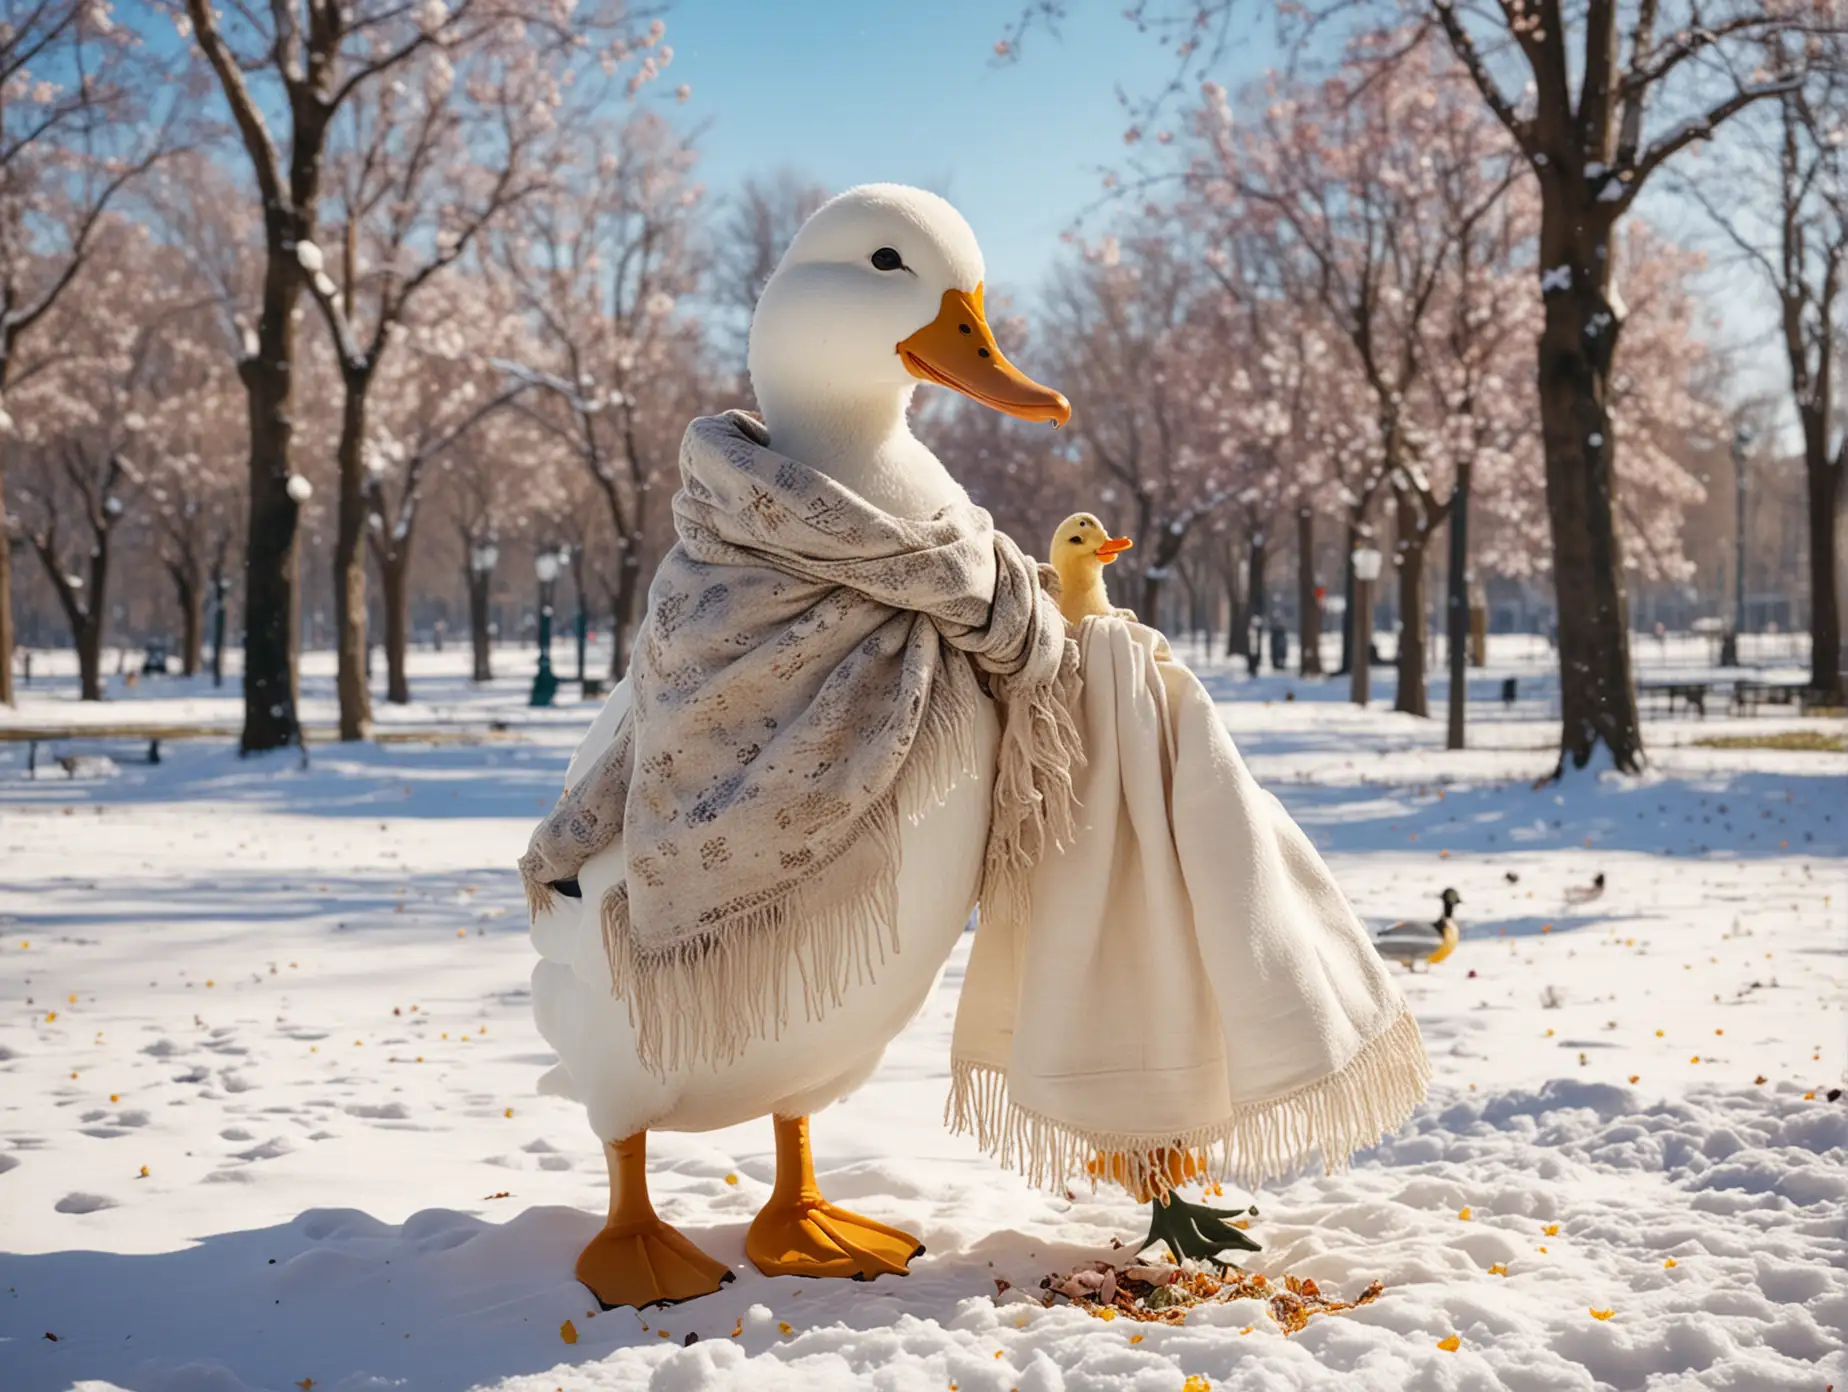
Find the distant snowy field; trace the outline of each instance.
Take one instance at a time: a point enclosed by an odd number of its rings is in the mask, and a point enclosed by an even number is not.
[[[816,1157],[828,1195],[921,1233],[929,1249],[909,1278],[862,1285],[763,1278],[743,1261],[743,1234],[774,1173],[769,1123],[652,1140],[655,1195],[664,1215],[739,1273],[721,1294],[666,1311],[599,1313],[570,1270],[606,1203],[604,1164],[577,1107],[534,1092],[552,1057],[530,1023],[526,929],[513,864],[593,709],[525,710],[531,651],[496,653],[505,677],[476,692],[455,653],[413,655],[418,707],[380,714],[399,723],[508,721],[517,727],[486,743],[333,748],[240,762],[225,740],[169,742],[156,768],[131,744],[74,742],[55,751],[113,756],[98,778],[25,777],[25,747],[0,743],[0,1392],[111,1386],[142,1392],[630,1389],[881,1389],[885,1392],[1178,1392],[1190,1376],[1215,1389],[1848,1389],[1848,1100],[1842,1100],[1848,943],[1848,755],[1702,748],[1699,737],[1830,728],[1813,718],[1650,720],[1653,770],[1643,779],[1533,789],[1554,737],[1545,649],[1509,639],[1473,682],[1472,750],[1444,754],[1440,679],[1430,722],[1344,705],[1345,685],[1206,671],[1250,765],[1308,830],[1368,919],[1431,918],[1447,884],[1461,891],[1464,945],[1442,966],[1404,979],[1438,1071],[1432,1097],[1408,1126],[1338,1176],[1305,1175],[1260,1193],[1251,1271],[1312,1278],[1343,1296],[1381,1279],[1382,1299],[1284,1337],[1256,1301],[1211,1308],[1168,1328],[995,1300],[995,1277],[1028,1288],[1141,1232],[1145,1216],[1120,1192],[1040,1195],[942,1128],[950,1026],[968,940],[871,1085],[815,1121]],[[35,684],[0,726],[70,720],[236,723],[232,689],[151,680],[81,712],[59,667],[40,658]],[[323,654],[310,656],[308,718],[332,716]],[[1495,700],[1505,674],[1521,682],[1513,708]],[[1604,894],[1571,902],[1602,871]]]

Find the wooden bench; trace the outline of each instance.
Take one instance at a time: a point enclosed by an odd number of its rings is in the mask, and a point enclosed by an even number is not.
[[[1734,686],[1733,707],[1740,714],[1754,714],[1761,706],[1775,706],[1805,708],[1812,702],[1812,688],[1805,682],[1778,683],[1739,679]]]
[[[1710,683],[1699,681],[1661,681],[1641,683],[1636,687],[1639,695],[1665,700],[1671,717],[1675,714],[1676,704],[1680,700],[1704,719]]]
[[[76,755],[59,751],[70,745],[119,741],[146,744],[146,763],[161,764],[163,742],[207,739],[236,740],[242,735],[240,726],[227,724],[168,725],[140,724],[0,725],[0,743],[27,744],[27,774],[36,774],[43,745],[52,759],[74,778]],[[374,727],[369,740],[379,745],[423,743],[438,745],[461,745],[520,740],[524,736],[504,719],[495,718],[481,723],[409,726],[381,725]],[[337,742],[337,727],[303,727],[308,747]]]

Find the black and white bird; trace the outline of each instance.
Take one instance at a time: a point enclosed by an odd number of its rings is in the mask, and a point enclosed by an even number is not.
[[[1434,964],[1448,958],[1460,939],[1460,929],[1453,916],[1455,908],[1461,902],[1460,895],[1451,887],[1442,892],[1443,911],[1438,919],[1428,925],[1404,921],[1391,925],[1375,936],[1374,945],[1382,957],[1402,963],[1408,970],[1415,970],[1415,963]]]

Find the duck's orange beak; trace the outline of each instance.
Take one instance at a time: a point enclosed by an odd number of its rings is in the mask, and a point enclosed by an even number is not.
[[[983,288],[979,283],[973,294],[953,289],[945,292],[937,319],[898,344],[896,350],[907,370],[915,377],[955,390],[991,408],[1022,419],[1051,422],[1056,428],[1067,423],[1071,415],[1071,405],[1063,395],[1034,381],[1015,368],[1002,354],[986,321],[983,309]]]
[[[1125,537],[1107,539],[1096,548],[1095,554],[1106,564],[1112,563],[1117,556],[1135,545],[1132,538]]]

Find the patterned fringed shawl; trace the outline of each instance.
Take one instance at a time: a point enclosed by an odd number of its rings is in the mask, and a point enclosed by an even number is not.
[[[789,1016],[785,984],[796,962],[807,1012],[819,1016],[894,946],[899,817],[941,793],[972,766],[982,675],[1002,718],[983,893],[985,922],[1021,911],[1026,874],[1044,851],[1073,834],[1073,771],[1083,760],[1076,724],[1077,650],[1033,563],[971,503],[920,522],[888,515],[823,474],[774,452],[758,419],[738,412],[693,421],[683,441],[674,513],[679,540],[656,573],[629,674],[633,702],[610,747],[537,828],[520,867],[533,914],[550,909],[556,884],[621,837],[627,875],[599,906],[615,994],[626,1001],[644,1064],[658,1071],[730,1060],[751,1039],[776,1033]]]

